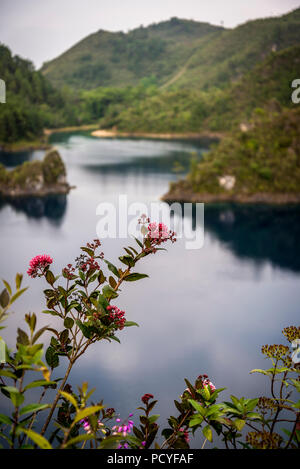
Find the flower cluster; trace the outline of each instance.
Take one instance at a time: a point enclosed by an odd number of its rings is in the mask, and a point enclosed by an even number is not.
[[[141,230],[144,237],[144,242],[145,246],[144,251],[146,253],[154,253],[157,251],[157,247],[163,243],[169,240],[173,243],[176,242],[176,235],[174,231],[169,230],[165,224],[161,223],[151,222],[149,218],[145,215],[142,215],[138,222],[138,223],[142,225]]]
[[[246,437],[246,441],[256,449],[277,449],[280,445],[281,440],[282,442],[282,437],[278,434],[274,432],[273,433],[265,432],[267,431],[256,432],[252,431],[254,432],[249,432]]]
[[[109,314],[109,319],[111,324],[113,324],[116,329],[122,330],[124,327],[126,320],[124,316],[125,316],[125,312],[120,310],[119,308],[115,306],[110,305],[106,308]]]
[[[87,243],[87,247],[90,249],[94,250],[94,251],[99,247],[101,246],[101,243],[99,239],[94,239],[92,243]]]
[[[293,342],[298,339],[300,339],[300,326],[296,327],[297,326],[292,326],[284,328],[282,332],[289,342]]]
[[[148,405],[149,400],[154,398],[155,397],[151,394],[148,393],[146,394],[141,398],[142,402],[146,405]]]
[[[189,433],[186,428],[181,427],[179,430],[183,435],[183,437],[186,443],[189,444],[190,440],[189,437]]]
[[[176,235],[174,231],[169,230],[167,226],[162,223],[157,224],[156,222],[152,222],[154,223],[149,223],[148,228],[148,232],[146,235],[146,239],[150,240],[151,242],[151,247],[159,246],[161,244],[169,240],[173,243],[176,242]]]
[[[98,263],[93,257],[89,257],[81,266],[81,270],[84,272],[88,270],[89,271],[95,271],[100,270],[100,267]]]
[[[126,421],[121,422],[121,419],[119,418],[116,419],[116,426],[115,424],[112,428],[112,435],[116,435],[121,434],[125,437],[131,432],[134,425],[134,423],[131,419],[131,417],[134,415],[131,413]]]
[[[87,434],[91,434],[93,432],[90,424],[88,419],[86,417],[84,420],[83,418],[80,422],[82,425]],[[102,427],[104,427],[104,425],[99,419],[98,422],[98,427],[97,429],[102,431],[102,433],[106,434],[106,430]]]
[[[35,278],[38,276],[40,277],[44,275],[50,265],[52,264],[53,260],[49,255],[37,255],[37,256],[33,258],[30,262],[30,266],[27,272],[27,273],[30,277]]]
[[[71,265],[73,264],[69,264],[63,269],[63,273],[64,277],[68,279],[68,280],[72,280],[74,277],[75,268]]]
[[[207,386],[209,387],[211,392],[214,392],[216,389],[215,385],[211,382],[208,376],[209,375],[204,374],[199,376],[198,377],[196,381],[196,387],[202,389],[205,387],[203,386]]]
[[[276,410],[277,408],[277,406],[274,400],[270,398],[263,396],[259,398],[259,400],[257,406],[262,412],[266,413],[266,411],[270,411],[272,412]]]
[[[264,345],[261,350],[263,354],[270,358],[273,358],[277,360],[283,360],[289,356],[290,352],[290,350],[288,346],[273,344],[275,345]]]

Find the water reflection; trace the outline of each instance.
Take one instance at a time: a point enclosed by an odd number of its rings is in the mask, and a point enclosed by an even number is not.
[[[56,221],[60,221],[63,217],[66,211],[67,205],[67,195],[50,195],[45,197],[21,197],[10,199],[0,198],[0,211],[8,204],[14,208],[16,212],[22,212],[26,214],[29,218],[40,219],[44,217]]]
[[[282,206],[250,205],[225,204],[217,205],[205,204],[205,229],[217,236],[237,257],[244,259],[254,259],[258,264],[268,260],[275,266],[290,270],[296,272],[300,272],[300,205]]]

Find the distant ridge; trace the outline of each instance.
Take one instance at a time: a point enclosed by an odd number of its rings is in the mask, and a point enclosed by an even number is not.
[[[233,29],[229,29],[204,23],[176,18],[146,27],[140,27],[127,33],[119,32],[114,33],[101,30],[83,39],[57,58],[44,64],[42,68],[43,73],[57,88],[66,85],[76,89],[93,89],[99,87],[122,87],[138,85],[142,79],[152,78],[158,86],[194,87],[204,89],[211,87],[223,87],[230,82],[240,79],[243,74],[265,59],[273,51],[277,51],[300,44],[300,8],[282,16],[250,21]]]

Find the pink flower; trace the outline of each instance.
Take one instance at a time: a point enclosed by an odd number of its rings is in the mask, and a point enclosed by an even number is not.
[[[165,239],[169,237],[169,231],[167,227],[167,226],[162,223],[156,224],[158,223],[154,222],[148,225],[148,234],[149,238],[154,239],[159,239],[157,238],[164,239]]]
[[[30,266],[27,272],[27,274],[33,278],[37,277],[38,276],[40,277],[44,275],[48,267],[52,264],[53,260],[49,255],[39,255],[35,257],[30,261],[29,266]]]
[[[120,310],[120,309],[115,306],[109,305],[107,308],[107,310],[109,314],[109,319],[112,325],[113,324],[117,329],[121,330],[123,329],[126,321],[125,314],[125,312]]]

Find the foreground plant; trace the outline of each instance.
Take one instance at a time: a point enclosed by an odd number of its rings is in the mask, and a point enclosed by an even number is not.
[[[95,240],[81,248],[82,252],[73,265],[69,263],[56,278],[50,269],[54,259],[47,255],[36,256],[30,263],[28,273],[32,278],[43,277],[50,286],[44,291],[47,307],[44,313],[58,318],[61,329],[45,326],[37,330],[37,319],[35,314],[26,314],[25,319],[28,331],[18,328],[16,351],[12,353],[1,338],[2,362],[0,366],[0,389],[3,396],[8,399],[11,415],[0,414],[0,436],[5,446],[10,448],[75,449],[150,449],[189,449],[191,443],[204,448],[207,442],[214,442],[216,435],[226,448],[265,449],[300,449],[300,327],[288,327],[282,330],[290,345],[264,345],[261,352],[271,361],[272,367],[265,370],[256,369],[251,373],[259,373],[270,379],[270,395],[248,399],[231,396],[231,402],[218,402],[220,394],[225,388],[218,389],[206,374],[200,375],[193,384],[186,380],[186,388],[175,404],[178,416],[171,416],[168,420],[169,427],[162,430],[163,442],[157,443],[159,414],[151,414],[157,403],[152,394],[148,393],[141,397],[142,405],[136,409],[143,412],[139,417],[139,426],[134,422],[136,417],[133,412],[124,420],[113,408],[106,408],[101,400],[91,401],[95,389],[89,390],[86,382],[75,392],[67,382],[68,378],[74,364],[90,346],[102,340],[119,341],[117,334],[126,328],[137,324],[126,319],[126,313],[110,302],[118,297],[122,283],[144,279],[147,275],[131,271],[139,260],[162,249],[161,245],[168,241],[175,242],[175,234],[161,224],[156,224],[143,217],[141,221],[143,240],[136,239],[137,247],[125,247],[126,254],[118,258],[123,265],[118,268],[103,257],[100,240]],[[16,274],[16,293],[6,281],[0,297],[0,322],[6,318],[13,303],[27,288],[21,288],[22,275]],[[63,378],[53,376],[55,368],[59,366],[60,358],[67,362],[66,372]],[[39,340],[45,332],[51,332],[52,336],[43,361],[44,349]],[[30,402],[33,388],[43,388],[38,402]],[[49,388],[57,392],[48,404],[43,402]],[[104,272],[104,267],[109,271],[107,276]],[[202,438],[198,444],[198,433]]]
[[[62,412],[57,418],[64,435],[61,444],[65,448],[70,437],[78,433],[79,421],[91,414],[80,414],[86,407],[86,399],[75,405],[74,399],[66,390],[66,383],[73,366],[91,345],[102,340],[121,342],[116,334],[126,327],[137,326],[136,322],[126,321],[125,312],[110,303],[119,296],[120,288],[123,282],[133,282],[149,276],[132,271],[139,260],[164,248],[160,246],[168,241],[175,242],[175,233],[170,231],[162,224],[151,223],[143,216],[141,222],[142,241],[136,238],[136,247],[128,246],[125,250],[125,255],[118,257],[123,266],[117,267],[104,258],[104,254],[98,250],[102,244],[97,239],[81,248],[82,253],[76,259],[74,264],[69,264],[63,270],[61,276],[55,276],[50,269],[54,259],[47,255],[39,255],[32,259],[27,274],[33,278],[43,277],[50,287],[44,291],[47,308],[43,313],[57,317],[61,322],[61,328],[45,327],[35,333],[36,315],[26,316],[26,321],[30,329],[30,334],[18,328],[17,353],[11,354],[1,338],[1,345],[5,350],[5,360],[0,369],[1,382],[0,386],[3,394],[11,400],[15,407],[12,419],[5,416],[0,416],[0,423],[13,427],[9,433],[1,433],[12,449],[16,446],[16,436],[18,435],[18,445],[24,446],[24,438],[21,433],[26,433],[35,443],[47,446],[46,440],[41,440],[49,425],[60,400],[67,399],[73,406],[69,411],[69,418],[76,409],[75,423],[62,419]],[[23,387],[24,377],[27,370],[43,372],[43,380],[36,380],[33,386],[42,386],[43,390],[38,404],[32,404],[31,413],[26,419],[20,420],[20,416],[26,411],[20,407],[24,400],[28,386]],[[0,318],[4,319],[11,305],[26,289],[20,290],[22,276],[18,275],[16,281],[17,292],[13,296],[11,286],[6,282],[0,297]],[[50,408],[38,438],[33,434],[32,429],[38,412]],[[60,357],[65,357],[68,365],[63,379],[51,380],[53,370],[59,366]],[[42,362],[43,345],[35,343],[45,331],[51,332],[52,336],[45,355],[46,362],[49,368]],[[41,403],[48,387],[57,387],[57,393],[51,405]],[[12,379],[14,386],[7,386],[6,379]],[[104,267],[110,272],[106,277]],[[102,405],[97,405],[97,412],[101,409]]]

